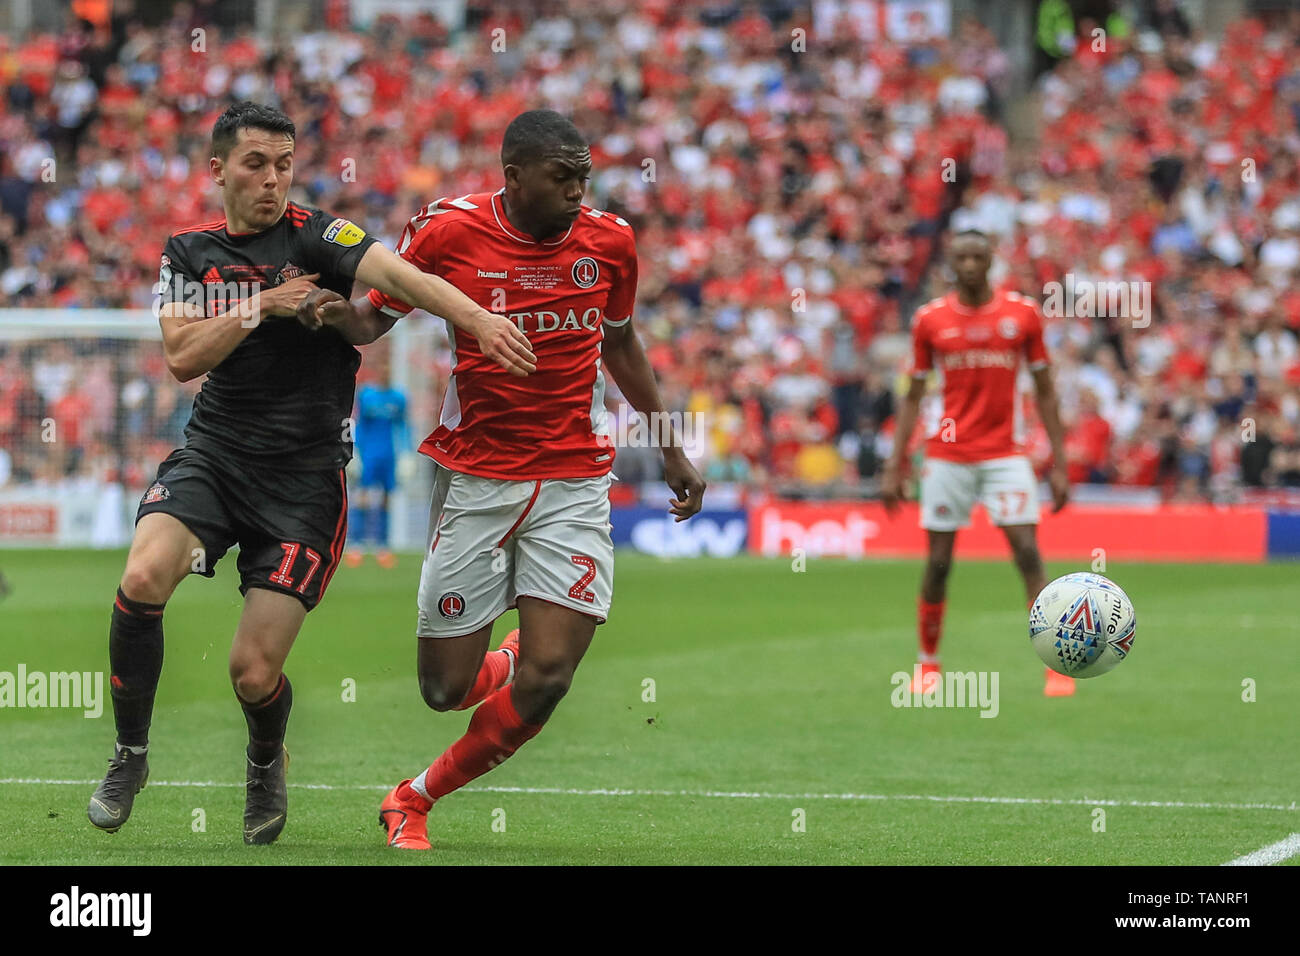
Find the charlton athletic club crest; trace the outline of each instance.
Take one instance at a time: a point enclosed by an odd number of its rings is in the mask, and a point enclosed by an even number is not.
[[[577,286],[584,289],[592,287],[596,283],[599,273],[598,265],[592,257],[583,257],[575,262],[572,268],[572,278]]]
[[[438,605],[440,615],[445,619],[451,620],[461,617],[465,610],[465,599],[459,592],[447,592],[440,599]]]

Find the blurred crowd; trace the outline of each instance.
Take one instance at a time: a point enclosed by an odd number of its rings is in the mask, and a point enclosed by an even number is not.
[[[1039,141],[1016,157],[1007,172],[972,181],[950,225],[983,229],[997,238],[1000,284],[1041,298],[1051,282],[1141,283],[1152,291],[1146,313],[1048,317],[1046,335],[1066,418],[1070,480],[1159,487],[1166,497],[1230,499],[1241,488],[1300,487],[1300,163],[1300,14],[1267,25],[1251,19],[1230,24],[1221,38],[1195,31],[1173,3],[1162,0],[1151,11],[1159,32],[1111,18],[1098,45],[1093,21],[1080,21],[1077,36],[1037,84]],[[1040,426],[1031,439],[1031,453],[1044,468],[1050,452]]]
[[[894,397],[908,357],[907,325],[916,306],[945,290],[942,237],[949,228],[980,227],[996,239],[996,284],[1036,296],[1066,276],[1152,282],[1150,324],[1136,329],[1131,317],[1049,318],[1047,331],[1068,426],[1071,479],[1155,487],[1171,498],[1229,497],[1244,485],[1300,485],[1300,366],[1295,331],[1300,325],[1299,25],[1238,22],[1221,39],[1199,35],[1181,18],[1110,20],[1104,52],[1083,20],[1036,82],[1037,142],[1013,148],[1007,129],[1012,58],[973,20],[933,34],[920,22],[894,38],[850,2],[678,4],[662,0],[598,0],[578,15],[548,0],[507,16],[471,1],[465,28],[450,32],[431,15],[379,19],[364,33],[349,30],[347,3],[327,2],[316,28],[269,44],[248,30],[214,23],[211,4],[178,4],[170,22],[149,28],[127,14],[0,47],[0,302],[44,308],[149,307],[163,241],[174,229],[221,215],[208,170],[210,125],[232,99],[278,104],[298,123],[294,199],[354,219],[392,246],[409,217],[432,198],[498,188],[500,134],[517,112],[543,104],[566,112],[591,140],[595,170],[587,201],[631,220],[642,257],[636,321],[671,408],[700,413],[707,425],[702,467],[709,480],[845,488],[871,481],[890,448]],[[51,469],[146,468],[178,438],[193,391],[168,379],[154,343],[0,345],[0,442],[15,474]],[[31,423],[85,409],[78,445],[52,465]],[[629,450],[617,466],[628,477],[650,477],[654,457]],[[432,421],[438,388],[410,395],[413,423]],[[445,350],[419,356],[422,381],[445,382]],[[1040,466],[1047,450],[1040,425],[1029,438]]]
[[[0,487],[31,483],[54,485],[70,477],[98,482],[120,481],[132,490],[142,490],[151,481],[158,462],[183,442],[183,433],[200,381],[180,385],[168,374],[157,342],[117,338],[79,339],[0,344]]]

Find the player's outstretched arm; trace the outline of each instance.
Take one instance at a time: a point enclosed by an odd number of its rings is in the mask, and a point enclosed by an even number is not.
[[[450,321],[458,328],[474,336],[483,354],[513,374],[523,376],[536,370],[536,358],[524,333],[508,319],[484,309],[454,286],[437,276],[422,271],[378,243],[374,243],[365,252],[356,270],[356,279],[387,295]]]
[[[607,326],[603,343],[603,362],[627,400],[636,411],[648,416],[661,413],[655,421],[668,421],[652,368],[630,322],[620,327]],[[668,503],[676,521],[682,521],[698,513],[701,509],[706,483],[686,456],[680,435],[668,425],[670,434],[656,437],[664,457],[665,481],[677,497]]]
[[[1067,504],[1069,496],[1069,486],[1066,462],[1064,428],[1060,416],[1059,403],[1052,379],[1050,366],[1032,370],[1040,417],[1049,438],[1053,453],[1053,464],[1049,476],[1049,484],[1053,497],[1053,512],[1059,512]]]
[[[892,450],[883,470],[881,482],[881,498],[887,512],[893,514],[903,497],[901,465],[919,414],[920,405],[926,389],[926,379],[922,374],[912,377],[908,392],[903,398],[896,417]]]
[[[185,382],[204,374],[222,362],[266,316],[294,316],[300,301],[317,288],[313,283],[320,275],[313,274],[296,278],[279,286],[262,290],[219,315],[207,319],[201,306],[196,303],[175,302],[162,305],[158,311],[167,367],[177,380]]]

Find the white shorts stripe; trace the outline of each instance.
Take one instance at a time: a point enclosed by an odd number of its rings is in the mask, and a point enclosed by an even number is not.
[[[594,478],[509,481],[472,476],[437,466],[430,510],[430,535],[419,586],[417,635],[423,638],[455,637],[478,631],[515,605],[519,596],[534,596],[593,617],[602,624],[608,617],[613,591],[613,550],[609,520],[609,475]]]

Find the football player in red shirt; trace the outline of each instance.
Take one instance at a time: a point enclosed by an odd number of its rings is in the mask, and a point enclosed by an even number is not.
[[[637,256],[631,227],[623,219],[581,204],[592,163],[588,145],[570,121],[551,110],[519,114],[506,128],[502,150],[505,185],[500,191],[437,200],[417,212],[400,239],[397,254],[423,271],[438,275],[515,322],[536,355],[536,371],[514,378],[480,352],[473,338],[452,333],[455,360],[437,428],[419,448],[437,463],[417,622],[419,683],[426,704],[438,711],[475,709],[467,732],[426,769],[391,790],[380,807],[389,846],[428,850],[427,815],[434,802],[502,762],[540,731],[565,693],[598,625],[606,620],[612,596],[613,563],[608,494],[615,451],[606,419],[603,368],[612,372],[629,404],[646,415],[665,412],[655,378],[631,324],[637,277]],[[355,344],[374,340],[412,307],[391,296],[375,292],[351,304],[332,294],[318,292],[299,313],[303,322],[333,325]],[[699,512],[705,485],[674,435],[660,436],[672,513],[681,521]],[[512,606],[519,610],[520,625],[496,652],[487,652],[494,620]]]
[[[949,259],[957,277],[956,290],[919,308],[912,322],[913,354],[911,386],[899,410],[893,451],[881,477],[884,507],[893,514],[903,496],[901,466],[932,370],[941,377],[942,413],[929,431],[920,481],[921,525],[928,531],[929,551],[918,604],[919,658],[913,690],[924,690],[941,672],[938,653],[948,578],[957,530],[968,525],[971,508],[978,499],[1007,537],[1030,604],[1047,584],[1036,541],[1038,507],[1036,479],[1024,451],[1016,382],[1022,360],[1033,376],[1040,416],[1052,446],[1053,462],[1049,477],[1054,512],[1063,509],[1069,496],[1063,428],[1042,334],[1042,315],[1035,301],[1010,292],[995,293],[987,280],[993,251],[985,234],[968,229],[953,237]],[[1066,696],[1074,693],[1074,679],[1046,668],[1045,695]]]

